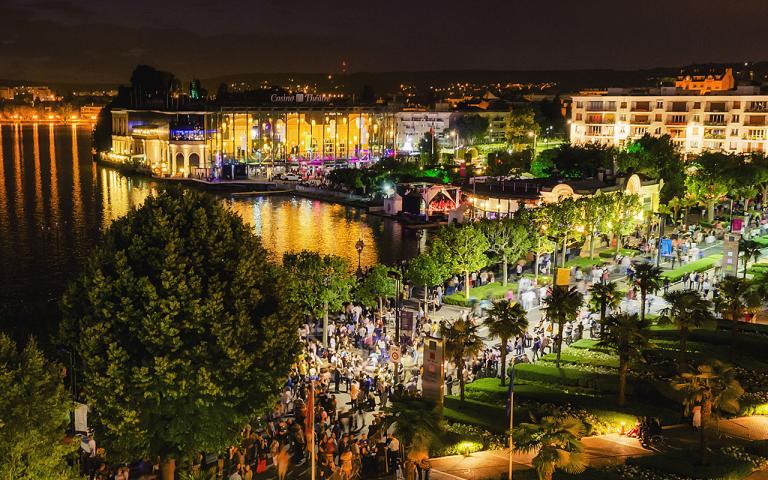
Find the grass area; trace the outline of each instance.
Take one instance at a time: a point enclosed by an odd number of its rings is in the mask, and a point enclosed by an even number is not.
[[[508,282],[507,286],[503,286],[501,281],[491,283],[470,289],[470,299],[483,300],[490,298],[495,299],[506,297],[507,292],[511,290],[517,294],[518,282]],[[451,305],[468,306],[468,302],[465,299],[465,295],[463,290],[444,297],[444,302]],[[551,282],[551,277],[542,275],[539,275],[539,282],[543,284]],[[526,274],[523,277],[534,279],[534,275]]]
[[[575,267],[579,267],[583,269],[588,269],[595,265],[601,265],[608,262],[607,260],[598,256],[594,259],[590,259],[587,257],[578,257],[570,259],[566,262],[565,266],[571,268]]]
[[[652,455],[627,459],[627,464],[641,467],[663,474],[679,475],[684,477],[731,480],[742,479],[751,474],[754,468],[751,462],[737,459],[731,456],[716,452],[711,452],[708,464],[703,466],[698,462],[699,456],[698,451],[680,452],[669,451]]]
[[[588,393],[616,393],[618,389],[617,376],[612,374],[595,373],[576,368],[558,368],[554,366],[538,364],[520,364],[515,367],[515,375],[518,379],[558,386],[568,392],[571,387],[577,387],[577,392]],[[632,385],[627,384],[627,393],[632,392]]]
[[[681,266],[674,269],[668,270],[662,273],[662,277],[667,278],[673,283],[681,280],[686,273],[702,272],[710,269],[719,263],[722,257],[722,254],[713,254]]]

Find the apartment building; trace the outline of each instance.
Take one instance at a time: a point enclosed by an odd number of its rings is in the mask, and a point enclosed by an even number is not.
[[[572,106],[570,136],[572,144],[596,143],[619,146],[648,134],[655,136],[669,135],[684,154],[697,154],[703,151],[724,151],[733,153],[768,152],[768,95],[760,95],[758,87],[748,86],[729,91],[698,94],[670,87],[640,92],[614,89],[609,89],[605,94],[574,96]]]

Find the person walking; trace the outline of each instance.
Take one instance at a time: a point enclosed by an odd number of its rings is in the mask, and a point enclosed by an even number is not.
[[[539,354],[541,347],[541,341],[538,336],[534,339],[534,340],[532,348],[532,357],[531,361],[534,362],[539,359]]]

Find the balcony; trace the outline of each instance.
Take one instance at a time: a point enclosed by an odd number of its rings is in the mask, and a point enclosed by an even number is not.
[[[725,133],[719,133],[705,132],[704,134],[704,138],[706,139],[719,140],[724,140],[726,136],[725,137]]]
[[[764,105],[757,104],[759,105],[749,105],[745,110],[746,112],[755,113],[768,113],[768,105]]]
[[[713,121],[711,120],[707,120],[703,122],[705,126],[725,126],[726,124],[725,120],[719,121],[721,120]]]

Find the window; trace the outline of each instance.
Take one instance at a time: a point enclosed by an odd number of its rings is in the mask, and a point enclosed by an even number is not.
[[[740,115],[736,114],[732,115],[732,122],[735,123],[739,122],[740,120]]]
[[[664,107],[664,102],[661,100],[657,100],[656,104],[656,108],[659,109],[663,109]]]
[[[725,115],[723,114],[710,114],[708,118],[708,123],[717,125],[724,124],[725,122]]]
[[[656,114],[655,117],[655,121],[657,122],[661,122],[662,120],[662,115],[660,114]]]
[[[616,110],[616,102],[614,101],[607,101],[606,104],[607,104],[605,108],[608,111],[612,111]]]
[[[753,140],[764,140],[765,136],[765,131],[761,129],[750,129],[748,135],[749,138]]]
[[[624,101],[622,103],[621,101],[621,105],[620,103],[622,109],[628,108],[627,107],[627,103],[628,102]]]
[[[627,120],[627,116],[625,114],[621,114],[620,116],[619,114],[619,121],[621,121],[623,122]]]
[[[733,104],[733,109],[739,109],[741,108],[740,103],[740,101],[734,101]]]
[[[739,134],[739,129],[731,129],[730,132],[730,136],[738,136]]]
[[[598,125],[597,126],[593,125],[589,125],[587,129],[587,135],[594,136],[596,136],[601,135],[602,131],[602,127]]]
[[[686,116],[684,115],[672,115],[668,117],[669,119],[669,123],[678,124],[686,123]]]
[[[700,122],[700,116],[698,115],[693,115],[692,120],[694,122]]]
[[[577,101],[576,104],[576,108],[583,108],[583,101]]]
[[[729,142],[728,150],[736,150],[737,148],[737,143],[735,142]]]
[[[661,129],[662,131],[661,127],[657,127],[654,132],[655,135],[661,135]]]
[[[577,113],[575,116],[575,120],[577,121],[581,121],[582,119],[582,115],[581,113]]]
[[[694,127],[693,129],[692,127],[692,135],[697,135],[699,134],[699,130],[698,127]]]
[[[701,107],[701,102],[694,102],[693,108],[696,109],[700,109]]]

